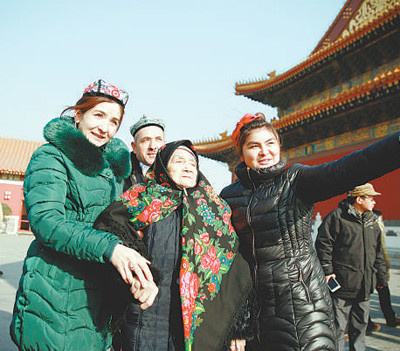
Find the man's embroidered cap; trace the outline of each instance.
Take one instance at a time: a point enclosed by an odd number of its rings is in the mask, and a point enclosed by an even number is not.
[[[130,127],[130,132],[133,138],[135,135],[141,128],[154,125],[154,126],[158,126],[160,128],[164,131],[165,127],[165,124],[163,120],[150,117],[143,115],[137,122]]]
[[[84,91],[83,96],[104,96],[109,98],[115,101],[124,107],[129,99],[129,96],[127,92],[112,85],[101,79],[99,79],[88,86]]]

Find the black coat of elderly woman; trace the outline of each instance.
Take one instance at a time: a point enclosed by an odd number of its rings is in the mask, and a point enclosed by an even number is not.
[[[230,208],[213,190],[203,175],[199,172],[197,154],[189,140],[166,144],[159,151],[154,164],[148,173],[146,182],[134,185],[104,211],[96,222],[95,227],[115,233],[124,243],[144,254],[151,262],[152,271],[156,266],[161,274],[158,283],[159,291],[155,301],[139,300],[152,306],[145,309],[130,301],[122,329],[122,350],[226,350],[230,346],[232,350],[244,350],[244,338],[249,337],[249,310],[253,286],[250,269],[238,250],[239,243],[230,221]],[[139,290],[145,291],[137,281]],[[125,303],[124,299],[117,298],[120,302]],[[135,291],[135,297],[141,295]]]
[[[239,236],[242,252],[252,268],[260,309],[258,316],[258,335],[261,343],[257,348],[263,350],[336,350],[336,339],[332,303],[323,271],[312,244],[311,235],[312,218],[314,203],[343,193],[359,185],[383,175],[399,167],[400,163],[399,134],[393,135],[363,150],[355,152],[337,161],[312,167],[297,164],[286,168],[286,161],[281,157],[279,137],[271,124],[267,123],[263,116],[247,114],[239,122],[232,136],[243,162],[235,168],[239,180],[224,189],[221,195],[232,208],[232,223]]]

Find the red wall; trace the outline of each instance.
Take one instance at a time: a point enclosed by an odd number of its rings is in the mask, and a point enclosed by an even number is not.
[[[374,187],[376,191],[381,193],[383,195],[375,197],[376,201],[375,208],[383,212],[383,220],[400,220],[400,170],[396,170],[382,177],[370,182]],[[344,194],[316,204],[315,206],[314,217],[318,211],[323,218],[324,216],[337,207],[339,202],[347,196]],[[304,161],[299,163],[310,165],[316,165],[336,160],[352,152],[352,150],[327,156]]]
[[[23,194],[23,187],[22,183],[20,184],[12,184],[12,181],[6,182],[2,182],[0,179],[0,202],[7,204],[11,209],[12,215],[21,217],[22,210]],[[11,191],[11,196],[9,200],[6,200],[4,196],[6,191]]]

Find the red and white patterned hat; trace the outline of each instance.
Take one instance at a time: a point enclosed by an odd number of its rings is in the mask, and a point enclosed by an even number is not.
[[[116,87],[108,83],[101,79],[99,79],[93,83],[88,86],[84,91],[83,96],[105,96],[111,99],[121,104],[124,108],[128,100],[129,96],[127,92]]]

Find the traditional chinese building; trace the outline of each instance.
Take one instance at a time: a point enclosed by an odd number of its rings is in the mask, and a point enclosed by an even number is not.
[[[312,165],[335,160],[355,150],[363,148],[380,139],[400,130],[400,2],[392,0],[348,0],[326,33],[308,58],[286,72],[253,82],[236,83],[236,94],[278,108],[278,118],[271,121],[282,137],[284,154],[290,164],[297,163]],[[382,211],[386,220],[400,220],[400,171],[395,171],[372,182],[376,189],[384,195],[377,198],[377,208]],[[218,140],[197,143],[196,148],[203,156],[228,163],[232,172],[239,159],[228,134],[224,132]],[[316,205],[316,212],[320,212],[323,216],[332,210],[344,196],[340,196]]]
[[[24,202],[23,193],[23,182],[27,166],[34,151],[43,143],[39,142],[22,140],[0,137],[0,203],[7,205],[2,207],[7,209],[10,213],[5,213],[7,220],[8,231],[14,233],[18,231],[29,231],[29,224],[27,218]]]

